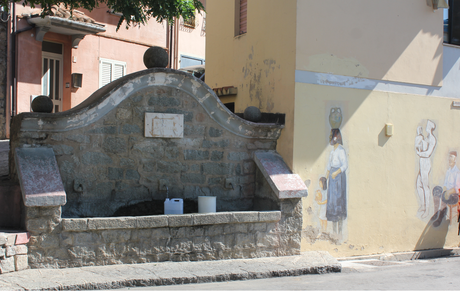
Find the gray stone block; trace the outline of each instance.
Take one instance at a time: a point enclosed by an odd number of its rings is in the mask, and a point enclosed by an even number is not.
[[[157,216],[146,216],[136,217],[137,223],[137,228],[156,228],[167,227],[168,225],[168,216],[159,215]]]
[[[184,115],[184,122],[192,122],[193,118],[193,112],[185,111],[173,108],[169,108],[165,110],[165,113],[182,114]]]
[[[56,156],[65,155],[73,155],[74,153],[74,148],[70,146],[62,144],[58,145],[53,145],[52,147]]]
[[[212,137],[218,137],[222,136],[223,132],[222,130],[217,129],[213,127],[212,126],[209,130],[209,136]]]
[[[227,157],[228,160],[233,161],[239,161],[246,160],[250,158],[249,154],[246,152],[230,152]]]
[[[59,218],[61,217],[61,206],[56,206],[58,207],[53,206],[51,207],[40,207],[40,215],[44,217],[48,217]]]
[[[95,152],[87,152],[83,154],[82,159],[82,163],[86,165],[108,165],[113,163],[112,159],[106,154],[105,153]]]
[[[29,265],[28,264],[28,258],[27,254],[23,255],[17,255],[14,257],[15,263],[15,271],[19,271],[23,270],[28,269]]]
[[[178,159],[180,154],[180,152],[178,148],[174,147],[171,148],[169,147],[165,149],[165,155],[167,159]]]
[[[121,158],[120,161],[120,166],[123,167],[133,167],[137,164],[136,163],[133,159],[125,158]]]
[[[87,132],[90,134],[116,134],[117,132],[117,127],[115,126],[101,126],[92,129]]]
[[[153,96],[149,98],[148,103],[149,106],[153,106],[170,107],[175,107],[180,106],[180,100],[176,98],[170,97],[163,97]]]
[[[116,118],[119,120],[129,120],[132,116],[132,111],[128,109],[124,108],[118,108],[116,114]],[[132,97],[131,99],[133,99]]]
[[[181,173],[181,178],[180,178],[182,183],[195,184],[204,184],[206,181],[206,176],[203,175],[198,173],[183,173],[182,175]]]
[[[95,230],[116,229],[132,229],[137,227],[137,222],[135,217],[121,217],[117,218],[92,218],[88,219],[88,230]]]
[[[88,228],[88,219],[63,219],[61,222],[64,231],[74,232],[72,231],[86,231]]]
[[[194,225],[209,225],[222,224],[231,223],[233,218],[231,213],[227,212],[224,212],[220,213],[212,213],[200,214],[196,214],[193,216],[194,222],[193,220]]]
[[[248,211],[246,212],[232,212],[232,222],[235,223],[247,223],[258,222],[259,220],[259,212],[255,211]]]
[[[129,241],[131,237],[131,230],[121,229],[117,229],[119,230],[106,230],[101,232],[101,234],[102,238],[105,243],[125,243]]]
[[[203,148],[227,148],[229,145],[229,140],[212,141],[208,140],[203,140],[202,145]]]
[[[111,180],[122,180],[124,176],[124,169],[122,168],[115,168],[109,167],[108,170],[108,179]]]
[[[167,215],[168,219],[168,223],[169,227],[184,227],[191,226],[194,224],[192,215]]]
[[[169,239],[171,235],[170,234],[170,229],[168,228],[154,228],[156,229],[152,229],[152,236],[151,234],[152,239],[156,239],[158,240],[165,239]]]
[[[232,175],[234,165],[230,163],[204,163],[202,164],[203,172],[204,174],[219,175]]]
[[[121,130],[123,134],[128,134],[126,135],[134,134],[138,134],[142,133],[142,132],[141,128],[137,125],[133,124],[125,124],[122,126],[122,130]]]
[[[127,152],[127,142],[124,138],[116,137],[107,137],[104,141],[102,145],[102,148],[108,153],[118,154]]]
[[[138,180],[140,179],[140,175],[138,171],[133,169],[128,169],[126,170],[125,179],[128,180]]]
[[[224,152],[220,151],[213,151],[211,154],[211,160],[214,161],[220,161],[224,158],[223,157]]]
[[[0,274],[2,274],[15,271],[15,261],[14,257],[7,257],[7,258],[0,260]]]
[[[75,134],[73,135],[67,136],[66,139],[72,141],[79,143],[90,143],[90,137],[86,135],[80,134]]]
[[[259,212],[259,222],[277,222],[281,220],[281,211],[263,211]]]
[[[172,174],[175,173],[179,173],[185,170],[185,166],[180,162],[177,161],[175,162],[158,161],[157,164],[157,171],[161,173],[168,173]]]
[[[185,124],[184,129],[184,136],[202,136],[206,133],[205,132],[206,127],[193,124]]]
[[[209,158],[209,151],[193,150],[184,150],[184,159],[187,160],[208,160]]]

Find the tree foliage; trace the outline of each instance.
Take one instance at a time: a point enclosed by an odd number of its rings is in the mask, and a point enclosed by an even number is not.
[[[125,20],[126,22],[126,27],[133,25],[143,24],[145,25],[150,18],[154,18],[159,22],[166,20],[170,23],[173,23],[174,19],[182,16],[185,20],[194,16],[196,10],[200,12],[205,9],[199,0],[65,0],[61,1],[55,0],[24,0],[22,5],[30,5],[32,8],[38,6],[43,8],[42,16],[49,14],[53,5],[65,4],[70,10],[81,8],[89,10],[96,8],[102,3],[106,4],[108,8],[122,15],[118,24],[117,30]],[[0,5],[8,9],[11,2],[21,2],[21,0],[0,0]]]

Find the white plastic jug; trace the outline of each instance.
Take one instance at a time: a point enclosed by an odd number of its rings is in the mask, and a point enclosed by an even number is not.
[[[177,198],[171,198],[173,199],[166,198],[165,202],[164,203],[164,214],[183,214],[183,199]]]

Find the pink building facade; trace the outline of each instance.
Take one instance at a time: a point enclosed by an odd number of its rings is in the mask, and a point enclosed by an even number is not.
[[[0,125],[5,128],[5,137],[9,138],[9,117],[22,112],[31,112],[31,101],[38,95],[48,95],[53,99],[54,107],[53,112],[65,111],[81,103],[97,89],[122,76],[145,69],[143,62],[143,53],[151,46],[164,47],[170,54],[170,67],[176,69],[189,65],[204,64],[205,54],[205,12],[197,13],[194,20],[184,22],[184,19],[177,19],[172,26],[165,22],[159,23],[152,19],[147,24],[126,29],[124,22],[118,31],[116,30],[120,17],[103,5],[90,12],[83,9],[76,10],[71,13],[63,7],[56,7],[53,14],[44,18],[38,16],[39,10],[17,4],[12,4],[8,26],[8,61],[5,115],[5,124]]]

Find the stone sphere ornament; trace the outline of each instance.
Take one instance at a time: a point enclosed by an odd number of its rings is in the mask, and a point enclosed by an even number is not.
[[[144,54],[143,58],[144,64],[148,69],[155,68],[166,68],[168,65],[169,61],[169,57],[167,52],[164,48],[157,46],[153,46],[149,48],[148,48]]]
[[[51,113],[53,110],[53,102],[51,98],[47,96],[43,95],[39,95],[33,99],[31,106],[33,112],[47,113]]]
[[[246,120],[254,122],[260,122],[262,118],[262,114],[259,108],[258,108],[254,106],[248,106],[244,111],[243,116]]]

